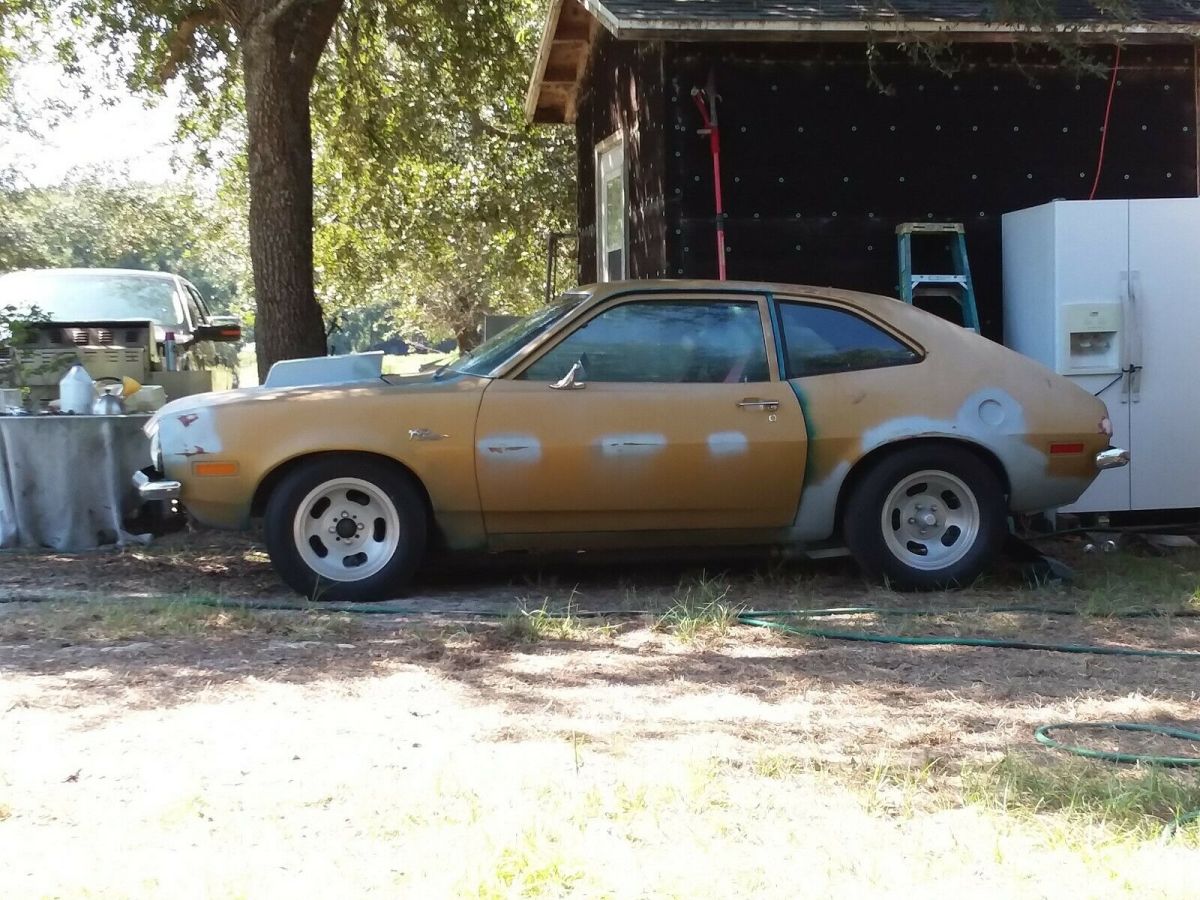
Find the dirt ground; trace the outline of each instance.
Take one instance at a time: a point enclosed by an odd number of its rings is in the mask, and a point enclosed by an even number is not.
[[[939,615],[855,616],[806,624],[914,634],[973,635],[1200,652],[1200,618],[1114,618],[1102,613],[1148,605],[1181,613],[1200,610],[1200,553],[1158,555],[1136,542],[1115,554],[1085,553],[1086,538],[1052,546],[1080,572],[1075,586],[1027,585],[1012,568],[952,595],[901,596],[864,583],[846,562],[784,563],[769,560],[523,561],[434,567],[402,603],[413,615],[243,609],[239,601],[290,601],[253,539],[200,533],[175,535],[148,548],[77,555],[0,555],[0,896],[545,896],[678,897],[922,895],[964,888],[980,896],[1194,896],[1200,842],[1194,828],[1160,840],[1156,828],[1200,795],[1196,777],[1075,763],[1033,743],[1033,728],[1048,722],[1127,720],[1200,728],[1200,661],[942,646],[915,647],[818,639],[729,624],[728,609],[878,605]],[[1113,748],[1197,753],[1153,738],[1074,735]],[[1087,615],[985,612],[1005,603],[1085,611]],[[645,614],[582,618],[586,610],[638,610]],[[570,613],[566,620],[537,615],[542,608]]]

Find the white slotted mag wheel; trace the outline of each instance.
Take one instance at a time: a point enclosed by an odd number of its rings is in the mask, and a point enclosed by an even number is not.
[[[379,572],[394,556],[402,539],[399,515],[393,500],[377,486],[362,479],[343,477],[324,482],[312,490],[298,506],[294,519],[293,532],[296,548],[305,564],[316,574],[331,581],[345,582],[362,580]]]
[[[882,509],[881,526],[888,549],[896,558],[912,568],[928,571],[945,569],[960,561],[973,548],[980,529],[981,511],[975,494],[961,479],[945,471],[931,469],[910,474],[901,479],[889,493]]]

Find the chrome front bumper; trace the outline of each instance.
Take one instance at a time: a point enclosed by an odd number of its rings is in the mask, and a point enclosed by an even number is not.
[[[1096,454],[1095,464],[1098,470],[1102,470],[1126,466],[1130,461],[1130,451],[1123,449],[1111,447]]]
[[[133,475],[132,482],[140,498],[144,502],[171,500],[178,499],[181,493],[181,483],[177,481],[165,480],[153,480],[143,471],[138,471]]]

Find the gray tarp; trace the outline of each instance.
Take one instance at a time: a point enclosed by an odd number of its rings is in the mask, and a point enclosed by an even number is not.
[[[130,481],[133,473],[149,464],[149,441],[142,431],[148,415],[0,417],[0,548],[51,548],[62,551],[81,550],[136,540],[122,528],[124,517],[135,510],[137,500]]]

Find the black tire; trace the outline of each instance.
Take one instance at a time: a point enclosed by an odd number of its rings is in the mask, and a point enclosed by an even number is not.
[[[855,486],[845,505],[842,520],[842,535],[860,567],[870,576],[883,579],[900,590],[935,590],[969,584],[991,564],[1004,542],[1007,526],[1007,505],[1002,483],[992,468],[967,449],[943,445],[902,446],[875,462]],[[962,521],[977,520],[976,529],[945,524],[956,515]],[[914,521],[916,516],[934,516],[934,522],[928,525],[929,536],[917,531],[929,520]],[[973,500],[975,513],[972,518],[970,500],[957,485],[962,485]],[[927,497],[942,505],[925,506],[921,501]],[[906,481],[911,482],[908,491],[899,490]]]
[[[349,455],[319,457],[301,464],[285,476],[270,494],[265,510],[264,537],[274,569],[291,588],[313,600],[349,602],[375,602],[396,598],[407,587],[422,559],[427,541],[428,521],[424,500],[408,475],[398,468],[373,458]],[[301,504],[317,489],[340,479],[353,479],[366,483],[377,495],[376,506],[388,499],[393,505],[397,527],[390,533],[385,525],[379,540],[372,540],[376,530],[372,519],[371,534],[361,539],[370,543],[379,560],[370,566],[378,569],[365,577],[344,566],[345,580],[327,570],[336,566],[331,562],[325,571],[318,571],[304,558],[308,551],[299,547],[295,531]],[[325,556],[334,559],[327,547]],[[367,531],[365,522],[359,531]],[[330,516],[337,515],[329,506]],[[314,523],[321,517],[312,515]],[[352,535],[347,541],[360,539]]]

